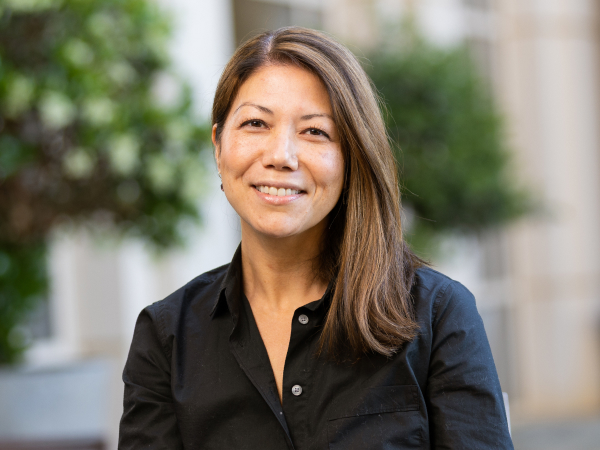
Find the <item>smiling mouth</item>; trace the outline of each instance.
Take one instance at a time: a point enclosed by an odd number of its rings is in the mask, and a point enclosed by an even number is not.
[[[274,196],[282,196],[280,197],[294,195],[302,193],[304,191],[299,190],[280,188],[273,187],[267,186],[254,186],[255,189],[262,193]]]

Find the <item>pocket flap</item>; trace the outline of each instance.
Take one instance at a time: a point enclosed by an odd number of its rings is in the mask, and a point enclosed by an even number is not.
[[[336,403],[336,407],[332,408],[332,415],[330,415],[330,420],[339,418],[371,414],[377,414],[382,413],[419,410],[419,395],[418,386],[414,385],[399,385],[395,386],[382,386],[371,388],[358,394],[349,393],[342,399]]]

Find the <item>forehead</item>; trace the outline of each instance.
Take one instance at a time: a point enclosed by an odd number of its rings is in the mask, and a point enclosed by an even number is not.
[[[270,109],[275,108],[283,112],[301,111],[305,113],[310,110],[310,113],[323,113],[331,115],[332,110],[329,95],[325,86],[321,79],[311,71],[294,65],[278,65],[265,65],[255,71],[240,87],[232,105],[232,111],[236,110],[239,106],[245,103],[256,103]]]

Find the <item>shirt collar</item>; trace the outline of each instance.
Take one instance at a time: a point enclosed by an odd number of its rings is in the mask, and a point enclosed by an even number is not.
[[[226,274],[222,282],[214,305],[210,313],[211,318],[218,314],[226,306],[232,315],[236,320],[239,315],[239,301],[242,291],[242,277],[241,254],[241,242],[237,249],[227,270]]]
[[[305,305],[304,307],[314,312],[318,310],[320,307],[324,307],[327,312],[331,303],[331,299],[332,291],[335,285],[336,278],[333,278],[329,283],[325,292],[321,298]]]

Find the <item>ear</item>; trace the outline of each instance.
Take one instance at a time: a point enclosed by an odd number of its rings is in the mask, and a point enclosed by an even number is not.
[[[220,173],[220,147],[216,140],[216,136],[217,124],[214,124],[212,128],[211,135],[212,142],[214,146],[214,150],[215,154],[214,153],[216,163],[217,165],[218,172]]]

